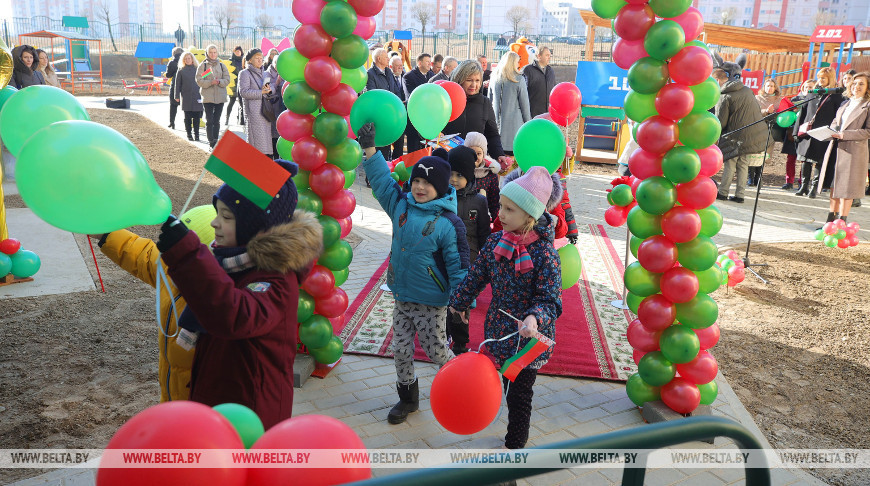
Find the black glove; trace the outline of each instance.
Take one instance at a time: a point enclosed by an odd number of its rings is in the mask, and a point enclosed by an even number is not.
[[[567,238],[570,244],[575,245],[577,244],[578,240],[578,235],[568,235]]]
[[[174,215],[169,215],[166,221],[161,227],[161,231],[156,246],[161,253],[165,253],[183,238],[189,231],[182,221],[177,219]]]
[[[375,147],[375,128],[373,123],[370,122],[365,124],[357,131],[358,137],[358,142],[362,149],[371,148]]]

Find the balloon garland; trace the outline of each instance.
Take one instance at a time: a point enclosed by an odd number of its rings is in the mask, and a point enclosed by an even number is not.
[[[619,37],[613,49],[614,62],[628,71],[629,91],[625,99],[626,116],[637,123],[634,135],[640,148],[631,155],[628,165],[633,175],[630,186],[616,186],[609,196],[608,223],[622,223],[624,218],[633,237],[629,243],[638,260],[627,267],[623,278],[628,291],[626,301],[638,317],[627,329],[639,371],[629,379],[625,390],[636,406],[659,399],[678,413],[689,414],[702,404],[710,404],[716,398],[716,360],[705,350],[716,343],[708,336],[718,317],[718,306],[707,294],[718,288],[722,277],[711,279],[706,273],[712,268],[718,274],[716,245],[709,239],[721,229],[721,217],[715,209],[716,187],[710,177],[722,167],[722,154],[715,145],[722,131],[718,119],[708,111],[719,98],[718,84],[711,77],[712,57],[704,44],[694,40],[704,28],[700,12],[684,0],[653,0],[649,1],[593,0],[592,9],[602,18],[614,19],[613,28]],[[632,203],[632,196],[637,205],[626,211]],[[702,334],[707,348],[701,346]]]

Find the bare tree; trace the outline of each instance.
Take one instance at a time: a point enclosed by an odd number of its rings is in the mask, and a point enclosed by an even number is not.
[[[720,17],[723,25],[733,25],[737,14],[737,9],[734,7],[730,7],[725,9],[720,12]]]
[[[216,21],[219,27],[222,40],[222,49],[226,52],[226,39],[232,26],[236,20],[236,12],[226,3],[223,4],[216,7],[213,14]]]
[[[425,52],[425,38],[426,26],[435,18],[435,8],[433,4],[424,2],[412,4],[411,11],[412,17],[420,23],[421,27],[421,36],[423,39],[421,49]]]
[[[506,19],[511,25],[515,35],[524,30],[529,26],[527,20],[531,18],[531,13],[527,8],[517,5],[516,5],[507,10],[505,17]]]
[[[832,12],[819,10],[814,16],[813,19],[814,26],[817,27],[823,25],[832,25],[836,23],[836,17]]]
[[[112,46],[114,52],[118,51],[114,38],[112,28],[112,20],[111,11],[107,0],[104,0],[95,6],[95,18],[106,23]]]
[[[264,30],[273,28],[275,24],[273,18],[268,14],[264,12],[258,15],[255,20],[257,27]]]

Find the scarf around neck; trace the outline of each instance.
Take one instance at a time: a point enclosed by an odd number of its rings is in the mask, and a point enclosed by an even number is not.
[[[534,267],[532,260],[525,246],[539,240],[538,234],[533,231],[523,236],[516,233],[504,231],[494,250],[496,262],[503,258],[509,260],[516,257],[514,264],[515,270],[519,273],[523,274],[531,271]]]
[[[239,273],[256,267],[246,250],[246,247],[217,247],[213,246],[212,249],[215,257],[225,271],[229,274]]]

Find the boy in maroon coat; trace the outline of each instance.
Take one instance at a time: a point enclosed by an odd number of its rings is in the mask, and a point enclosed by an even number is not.
[[[218,214],[211,225],[216,229],[212,251],[172,215],[163,226],[157,245],[171,277],[188,304],[179,318],[180,331],[196,339],[196,349],[192,371],[190,399],[211,406],[226,403],[240,403],[255,411],[267,429],[291,416],[293,399],[293,365],[297,344],[297,310],[300,285],[322,251],[322,229],[314,215],[302,211],[294,213],[298,197],[294,184],[290,178],[264,211],[226,184],[219,188],[213,199]],[[293,176],[298,171],[296,164],[278,160]]]

